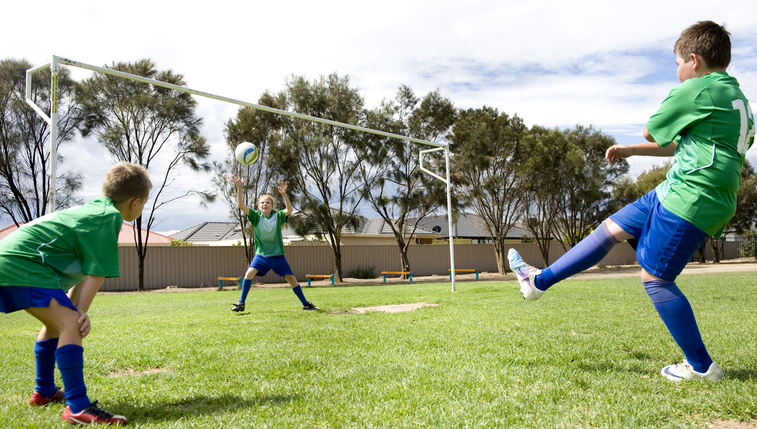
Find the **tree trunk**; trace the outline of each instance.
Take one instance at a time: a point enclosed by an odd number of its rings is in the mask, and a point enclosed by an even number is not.
[[[403,237],[399,233],[395,231],[395,238],[397,242],[399,250],[400,255],[401,271],[404,272],[410,272],[410,267],[409,260],[407,255],[409,246],[405,244]],[[403,274],[401,278],[406,279],[410,276]]]
[[[341,283],[342,281],[342,268],[341,253],[341,249],[339,243],[332,246],[334,253],[334,273],[335,277],[334,281]]]
[[[505,251],[505,247],[504,240],[494,239],[493,241],[494,247],[497,266],[498,274],[503,275],[507,273],[507,269],[508,265],[506,262],[507,258]]]
[[[717,238],[713,237],[709,237],[710,242],[712,251],[713,253],[713,263],[720,263],[720,260],[719,241]]]
[[[144,292],[144,265],[146,257],[147,246],[143,244],[146,243],[146,238],[143,242],[141,234],[142,230],[141,226],[142,222],[142,216],[136,219],[135,226],[135,240],[136,248],[138,255],[139,262],[138,267],[138,292]]]
[[[403,272],[410,272],[410,267],[409,260],[407,254],[407,248],[401,248],[400,251],[400,256],[402,269],[400,270]],[[401,278],[406,279],[410,276],[403,274]]]
[[[707,242],[705,239],[705,241],[699,248],[697,252],[698,256],[698,262],[701,263],[706,263],[706,258],[705,254]]]
[[[544,239],[540,239],[536,238],[535,240],[537,243],[541,253],[545,266],[549,266],[550,262],[549,261],[549,252],[551,244],[549,238]],[[570,249],[566,249],[566,251]]]

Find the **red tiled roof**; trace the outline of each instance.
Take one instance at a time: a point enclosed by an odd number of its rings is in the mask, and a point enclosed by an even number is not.
[[[15,231],[17,228],[15,224],[11,224],[11,225],[5,227],[1,229],[0,230],[0,240],[1,240],[11,233]],[[21,225],[25,224],[23,222],[19,224]]]
[[[118,244],[136,244],[135,235],[135,227],[130,223],[124,222],[118,239]],[[148,244],[170,244],[172,238],[152,231],[150,231],[148,239]],[[142,229],[142,239],[144,239],[147,232],[146,230]]]
[[[118,244],[135,244],[134,229],[132,224],[124,222],[118,239]],[[148,240],[148,244],[170,244],[172,238],[155,232],[151,231]],[[0,240],[1,240],[18,229],[14,223],[8,226],[0,229]],[[142,234],[143,240],[147,232],[146,230],[142,229]],[[25,223],[19,223],[22,225]]]

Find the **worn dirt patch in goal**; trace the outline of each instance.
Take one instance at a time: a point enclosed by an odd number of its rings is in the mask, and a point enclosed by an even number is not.
[[[137,376],[148,375],[158,373],[166,372],[169,370],[166,368],[150,368],[145,370],[139,371],[128,369],[122,369],[115,371],[109,373],[108,376],[113,377],[122,377]]]
[[[720,420],[712,423],[706,426],[707,428],[718,429],[757,429],[757,422],[746,422],[730,420]]]
[[[398,304],[381,306],[353,308],[348,311],[335,312],[331,314],[341,314],[358,313],[362,314],[371,311],[381,311],[389,313],[396,313],[413,311],[426,306],[438,306],[438,304],[431,304],[423,302],[418,303]]]

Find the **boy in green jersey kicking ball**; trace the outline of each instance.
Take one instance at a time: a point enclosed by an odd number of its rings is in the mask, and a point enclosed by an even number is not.
[[[121,162],[106,172],[103,184],[103,196],[81,206],[51,213],[24,225],[0,242],[0,312],[7,313],[24,310],[44,324],[33,347],[36,363],[36,385],[29,402],[31,406],[66,400],[66,406],[61,419],[74,424],[90,424],[94,423],[125,424],[126,418],[103,410],[88,398],[83,376],[83,352],[82,341],[90,332],[91,324],[87,311],[106,277],[119,277],[118,238],[124,221],[131,222],[140,216],[152,185],[145,170],[141,166]],[[54,384],[54,373],[56,361],[66,394]]]
[[[649,143],[611,146],[606,153],[606,159],[612,164],[618,159],[633,156],[675,156],[675,161],[666,178],[656,189],[611,216],[592,233],[549,267],[539,270],[525,263],[515,249],[509,249],[509,262],[518,279],[523,297],[528,300],[538,300],[550,286],[600,262],[615,244],[627,240],[635,248],[643,285],[665,325],[685,355],[685,362],[662,368],[662,374],[670,380],[697,380],[720,381],[724,376],[722,369],[711,358],[704,345],[690,304],[675,282],[685,265],[708,236],[719,237],[736,210],[736,194],[739,189],[746,151],[753,145],[755,130],[753,112],[736,79],[725,73],[731,57],[730,35],[722,26],[710,21],[701,21],[684,30],[674,47],[680,85],[673,88],[656,113],[649,119],[642,133]]]
[[[243,187],[245,179],[238,175],[231,179],[238,189],[237,200],[240,209],[247,214],[254,230],[255,255],[243,279],[241,297],[239,302],[233,305],[231,310],[235,312],[245,311],[245,302],[255,275],[263,276],[270,270],[285,278],[300,301],[304,310],[318,310],[316,306],[307,301],[284,255],[284,246],[281,230],[288,217],[293,211],[292,205],[286,193],[288,183],[280,179],[278,189],[285,202],[285,211],[274,211],[275,201],[272,196],[265,194],[258,198],[258,210],[252,210],[244,203]]]

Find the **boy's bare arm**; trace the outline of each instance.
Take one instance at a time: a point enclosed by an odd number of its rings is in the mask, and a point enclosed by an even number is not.
[[[245,181],[246,180],[239,175],[236,175],[232,177],[232,181],[235,185],[237,189],[237,200],[239,208],[245,213],[245,215],[249,214],[250,208],[244,203],[244,197],[243,186]]]
[[[68,293],[69,298],[80,314],[78,321],[83,339],[87,336],[91,328],[91,324],[87,312],[95,296],[100,289],[104,281],[105,277],[92,275],[87,275],[85,280],[70,289]]]
[[[286,208],[285,209],[285,215],[288,216],[293,212],[293,207],[289,198],[285,190],[288,188],[288,182],[280,179],[278,189],[284,200]]]
[[[606,152],[606,159],[612,166],[617,159],[626,158],[633,156],[664,156],[666,157],[673,156],[677,147],[676,143],[671,143],[665,147],[661,147],[656,142],[648,142],[632,145],[615,145],[609,148]]]

